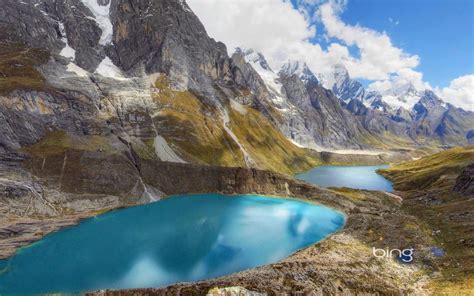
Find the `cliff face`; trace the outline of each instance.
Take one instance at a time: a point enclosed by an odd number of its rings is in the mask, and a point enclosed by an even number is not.
[[[82,143],[90,150],[105,148],[109,154],[132,154],[132,150],[141,158],[177,162],[189,162],[207,165],[250,166],[288,173],[308,168],[316,162],[303,150],[293,145],[260,111],[255,94],[248,91],[247,82],[241,79],[242,71],[228,56],[225,45],[208,37],[203,26],[184,1],[170,0],[162,1],[77,0],[20,2],[8,0],[0,9],[1,55],[5,58],[0,69],[4,77],[0,84],[0,119],[4,135],[0,140],[1,154],[23,156],[22,147],[37,144],[42,140],[62,151],[70,148],[63,145],[66,138]],[[14,63],[22,65],[21,71],[15,71]],[[63,132],[59,138],[57,132]]]

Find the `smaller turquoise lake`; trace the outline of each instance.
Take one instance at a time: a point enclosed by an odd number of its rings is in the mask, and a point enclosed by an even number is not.
[[[391,192],[393,191],[392,183],[380,175],[376,173],[376,170],[388,168],[388,165],[379,165],[375,166],[320,166],[303,173],[296,176],[297,179],[301,180],[324,187],[345,187],[358,189],[377,190]]]
[[[42,240],[19,250],[15,256],[0,262],[0,295],[26,295],[48,293],[78,293],[103,289],[116,289],[163,286],[179,282],[203,280],[279,261],[298,250],[322,240],[344,226],[345,218],[344,214],[327,207],[292,199],[265,197],[252,195],[227,196],[216,194],[202,194],[171,197],[155,203],[118,210],[88,219],[77,225],[46,236]]]

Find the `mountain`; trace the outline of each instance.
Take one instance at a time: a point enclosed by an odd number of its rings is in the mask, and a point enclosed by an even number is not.
[[[408,145],[424,145],[430,143],[434,145],[464,145],[470,142],[470,132],[474,123],[474,113],[457,108],[445,102],[430,90],[419,90],[409,83],[386,90],[383,94],[375,91],[368,91],[358,82],[350,77],[343,65],[337,65],[331,75],[324,76],[326,80],[326,86],[330,86],[334,93],[343,103],[346,108],[359,119],[367,130],[380,135],[388,131],[395,137],[399,138]]]
[[[364,102],[365,96],[365,90],[363,86],[358,81],[351,79],[347,70],[342,64],[336,65],[332,74],[329,79],[327,77],[328,82],[327,86],[332,90],[337,97],[344,101],[348,101],[352,99],[357,99]]]
[[[315,161],[301,146],[320,150],[339,148],[390,149],[433,141],[438,145],[467,143],[473,115],[437,101],[433,104],[421,100],[422,93],[412,89],[399,90],[397,100],[413,107],[395,109],[386,95],[365,91],[361,84],[351,79],[344,66],[337,66],[333,75],[327,79],[315,74],[303,61],[289,61],[278,71],[271,68],[262,54],[249,50],[238,50],[229,58],[225,44],[209,38],[204,27],[184,1],[169,0],[132,2],[123,0],[78,0],[71,6],[68,1],[34,0],[27,2],[5,0],[0,13],[1,64],[0,99],[1,157],[5,159],[21,159],[28,156],[25,149],[30,146],[40,158],[43,154],[32,148],[46,145],[57,146],[58,153],[64,153],[73,147],[127,155],[138,167],[138,157],[167,161],[214,165],[258,167],[290,173],[311,166]],[[332,85],[330,91],[324,87],[328,82]]]
[[[260,109],[278,128],[284,135],[298,145],[319,150],[333,148],[353,148],[370,147],[370,143],[366,140],[373,137],[348,111],[344,109],[332,92],[322,87],[316,77],[306,64],[298,61],[289,61],[277,72],[273,71],[268,65],[263,55],[251,49],[237,49],[232,58],[240,69],[247,69],[243,73],[243,80],[248,82],[249,88],[256,94],[260,106],[267,106]]]
[[[103,154],[125,155],[139,171],[140,159],[147,159],[208,165],[243,166],[262,168],[289,173],[311,167],[315,160],[308,156],[306,151],[294,145],[260,112],[254,108],[256,95],[249,92],[247,84],[240,80],[242,72],[228,55],[225,45],[210,38],[201,23],[184,1],[169,0],[132,2],[123,0],[81,0],[72,5],[67,1],[52,0],[23,2],[6,0],[0,10],[1,64],[2,81],[0,92],[0,128],[2,132],[0,143],[2,158],[44,157],[52,151],[64,155],[71,149],[84,151],[99,151]]]
[[[313,83],[314,84],[319,84],[319,82],[314,73],[313,73],[305,62],[297,61],[289,61],[283,65],[279,72],[280,75],[289,76],[295,75],[301,79],[305,84]]]

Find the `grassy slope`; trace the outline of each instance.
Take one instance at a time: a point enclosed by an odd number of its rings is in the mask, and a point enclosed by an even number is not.
[[[298,147],[293,144],[260,113],[254,109],[246,108],[246,113],[242,114],[234,109],[230,109],[231,128],[247,151],[256,162],[258,166],[282,173],[292,174],[309,168],[315,166],[318,162],[315,158],[311,158],[306,150]]]
[[[160,92],[154,97],[160,111],[153,115],[156,126],[160,135],[164,137],[171,146],[175,148],[182,157],[193,162],[210,165],[231,166],[245,166],[243,154],[238,145],[224,130],[220,111],[205,105],[193,94],[187,91],[182,92],[171,90],[165,78],[161,77],[157,81],[156,85]],[[262,115],[254,109],[245,107],[246,114],[241,114],[229,107],[230,127],[251,157],[257,164],[259,168],[290,174],[307,169],[317,164],[317,160],[309,155],[307,151],[294,145],[287,139]]]
[[[438,266],[441,272],[441,276],[429,285],[435,295],[472,295],[474,291],[474,237],[474,198],[463,196],[453,191],[456,178],[467,165],[474,162],[474,146],[458,147],[434,154],[415,161],[411,161],[394,166],[387,170],[379,171],[393,182],[395,187],[404,198],[403,208],[408,212],[423,219],[432,229],[437,245],[442,247],[447,252],[444,257],[439,258]]]
[[[154,99],[158,106],[159,112],[153,114],[153,119],[159,134],[164,137],[167,141],[183,158],[192,162],[209,165],[240,166],[244,166],[244,158],[237,145],[225,132],[222,127],[222,121],[218,116],[217,111],[203,104],[195,95],[188,91],[175,91],[170,89],[168,82],[165,77],[161,76],[156,83],[159,92]]]
[[[35,66],[48,62],[49,55],[45,50],[28,48],[20,44],[14,43],[0,43],[0,94],[5,94],[19,88],[36,90],[45,88],[45,80],[35,68]]]
[[[457,176],[467,164],[474,162],[474,146],[469,146],[467,147],[458,147],[441,152],[416,160],[402,163],[394,166],[387,170],[381,170],[380,172],[389,178],[393,182],[396,189],[406,191],[406,190],[423,189],[431,186],[441,178],[446,178],[453,175]]]

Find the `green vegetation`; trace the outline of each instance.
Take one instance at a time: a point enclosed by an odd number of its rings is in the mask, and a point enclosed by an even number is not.
[[[117,153],[111,145],[109,141],[106,137],[91,135],[93,136],[75,136],[62,131],[54,131],[48,133],[36,144],[23,148],[23,150],[37,157],[43,157],[52,155],[61,154],[68,150],[92,151],[101,151],[111,153]]]
[[[160,92],[154,98],[159,107],[159,112],[155,114],[153,119],[160,135],[165,138],[169,145],[176,149],[177,154],[188,160],[197,163],[211,165],[234,166],[244,166],[244,158],[238,146],[223,129],[222,122],[218,111],[202,103],[195,95],[188,91],[175,91],[170,88],[168,80],[165,76],[160,76],[155,83]]]
[[[441,182],[450,178],[455,177],[462,171],[462,169],[474,161],[474,146],[457,147],[428,156],[422,158],[418,160],[410,161],[393,166],[386,170],[379,170],[379,172],[391,180],[394,184],[395,189],[400,190],[404,190],[423,189],[433,185],[436,182]]]
[[[265,118],[262,114],[255,110],[250,108],[246,108],[246,113],[242,114],[237,111],[230,109],[231,128],[242,144],[255,162],[257,162],[258,167],[269,169],[281,173],[291,174],[311,168],[319,163],[315,158],[311,158],[307,150],[296,146],[292,143]]]
[[[395,188],[401,191],[404,200],[402,209],[412,215],[421,218],[430,227],[437,246],[443,248],[446,253],[443,257],[437,259],[436,266],[441,270],[441,276],[432,281],[429,286],[434,295],[471,295],[474,290],[474,250],[471,245],[474,240],[472,214],[474,210],[474,198],[458,194],[453,189],[457,177],[465,167],[474,162],[474,145],[464,147],[457,147],[415,160],[396,165],[386,170],[380,170],[381,173],[394,182]]]
[[[169,82],[165,76],[160,76],[155,83],[160,92],[154,98],[159,107],[159,112],[154,115],[154,121],[160,135],[164,137],[171,146],[176,149],[177,153],[185,159],[201,164],[225,166],[245,166],[244,156],[238,145],[228,134],[224,129],[221,111],[202,103],[198,97],[189,91],[174,91],[169,86]],[[308,150],[297,147],[287,139],[262,115],[254,109],[245,107],[245,114],[238,113],[229,106],[230,127],[245,149],[256,163],[259,168],[290,174],[307,169],[317,164],[316,159],[309,156]]]
[[[5,94],[19,88],[23,88],[37,90],[41,90],[45,88],[45,81],[41,74],[34,67],[46,63],[49,58],[49,53],[45,50],[34,48],[28,48],[18,43],[0,43],[0,94]]]

